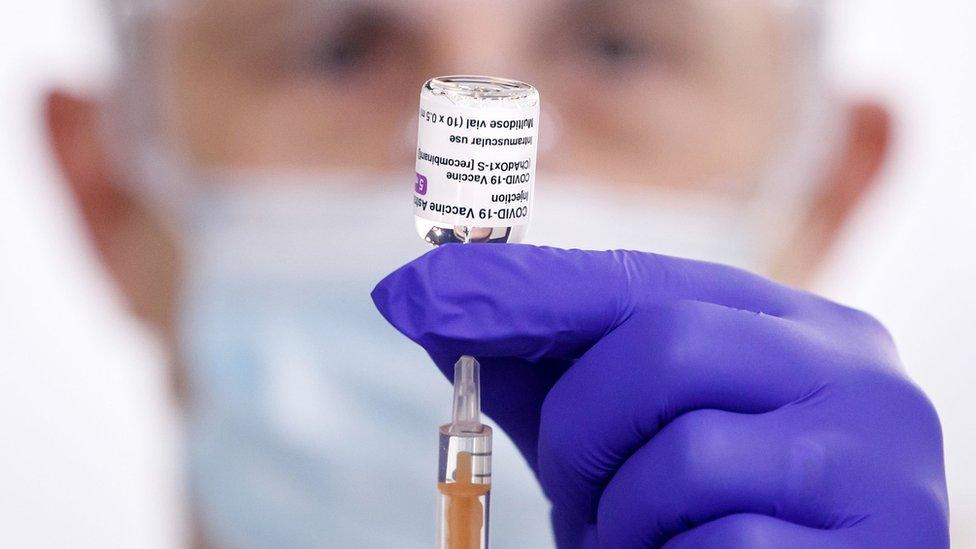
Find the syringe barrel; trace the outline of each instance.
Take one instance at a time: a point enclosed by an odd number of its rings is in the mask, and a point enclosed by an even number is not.
[[[440,444],[438,482],[444,482],[451,483],[457,481],[454,477],[457,466],[457,458],[460,453],[465,452],[472,454],[472,482],[478,484],[490,484],[491,478],[492,427],[482,425],[483,432],[479,434],[472,434],[454,435],[450,433],[450,423],[441,427],[440,432]]]
[[[438,476],[439,501],[437,543],[437,549],[489,549],[489,528],[490,506],[492,429],[484,424],[479,433],[453,433],[449,423],[440,428],[440,454]]]

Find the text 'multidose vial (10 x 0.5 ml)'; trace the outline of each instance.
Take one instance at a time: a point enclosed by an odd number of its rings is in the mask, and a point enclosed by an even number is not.
[[[414,199],[415,220],[418,233],[424,240],[435,246],[448,243],[489,242],[520,242],[526,234],[532,211],[539,129],[540,97],[536,88],[522,82],[500,78],[479,76],[447,76],[428,80],[421,90]]]

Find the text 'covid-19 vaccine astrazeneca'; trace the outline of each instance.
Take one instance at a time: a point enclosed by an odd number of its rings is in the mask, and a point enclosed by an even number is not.
[[[534,87],[520,81],[484,76],[447,76],[428,80],[421,90],[414,198],[414,212],[418,235],[430,244],[489,242],[520,242],[525,237],[531,217],[536,169],[539,130],[540,96]]]

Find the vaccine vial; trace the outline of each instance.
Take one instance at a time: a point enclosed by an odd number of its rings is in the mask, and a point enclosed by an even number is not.
[[[536,88],[522,82],[501,78],[481,76],[446,76],[428,80],[421,90],[414,199],[415,221],[418,235],[431,245],[481,242],[502,243],[522,241],[526,235],[532,212],[539,129],[540,97]]]

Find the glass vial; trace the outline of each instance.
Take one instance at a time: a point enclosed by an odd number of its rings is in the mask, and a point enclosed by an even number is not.
[[[484,76],[446,76],[429,80],[423,86],[420,100],[414,207],[415,221],[418,235],[432,245],[477,242],[521,242],[525,237],[531,217],[535,178],[539,129],[540,95],[534,87],[520,81]]]

